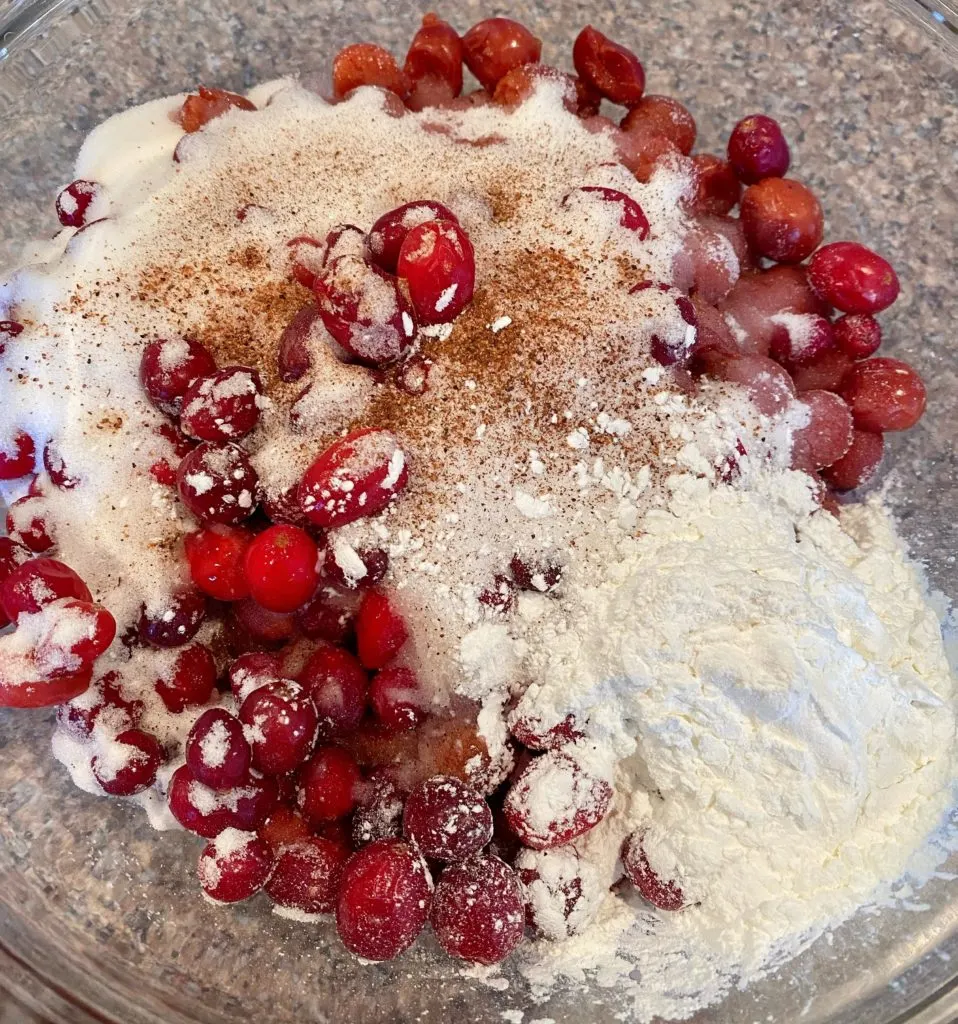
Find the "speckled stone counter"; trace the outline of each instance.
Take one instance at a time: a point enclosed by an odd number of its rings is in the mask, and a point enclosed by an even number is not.
[[[793,148],[793,173],[817,190],[826,209],[829,238],[860,238],[888,256],[900,271],[903,298],[883,319],[892,352],[916,363],[929,383],[930,411],[918,430],[892,444],[894,470],[885,480],[903,528],[936,585],[958,597],[958,459],[956,455],[958,202],[958,72],[917,30],[880,1],[772,4],[749,0],[595,5],[567,0],[492,6],[469,0],[439,7],[461,29],[491,13],[508,13],[526,22],[546,41],[544,60],[567,66],[573,36],[587,21],[636,48],[646,64],[651,92],[675,93],[697,116],[702,148],[720,151],[732,123],[749,112],[764,110],[781,120]],[[585,989],[532,1007],[520,980],[505,971],[506,990],[449,967],[427,940],[396,964],[359,969],[322,930],[274,918],[259,899],[234,911],[213,909],[196,899],[192,874],[197,842],[186,835],[157,836],[132,809],[75,792],[48,755],[49,715],[0,713],[0,975],[36,997],[58,1021],[182,1024],[188,1021],[346,1022],[551,1020],[598,1023],[616,1017],[615,992]],[[170,0],[148,6],[93,0],[100,17],[93,40],[70,43],[63,58],[38,75],[28,54],[0,69],[0,99],[7,97],[0,135],[0,258],[11,258],[15,239],[54,231],[53,194],[70,176],[71,158],[84,134],[103,117],[136,101],[206,83],[238,88],[285,73],[319,74],[339,47],[358,38],[382,42],[400,54],[430,2],[233,2]],[[696,1023],[804,1020],[881,1023],[949,979],[954,970],[942,956],[923,959],[898,986],[885,987],[906,963],[951,933],[953,892],[940,880],[921,895],[931,910],[857,921],[752,993],[735,993],[723,1008],[695,1016]]]

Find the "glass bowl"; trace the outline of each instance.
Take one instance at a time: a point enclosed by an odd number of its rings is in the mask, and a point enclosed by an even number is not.
[[[903,296],[885,319],[891,350],[916,364],[930,385],[929,413],[916,431],[896,440],[883,485],[934,587],[958,597],[958,458],[958,354],[954,346],[958,220],[958,89],[956,11],[950,2],[767,3],[762,0],[677,0],[665,5],[628,0],[603,6],[560,0],[491,5],[465,0],[441,11],[461,29],[487,15],[508,12],[544,37],[546,60],[567,64],[574,34],[588,21],[638,50],[647,68],[651,91],[673,93],[692,107],[704,149],[720,151],[730,126],[741,116],[760,109],[780,119],[793,146],[795,172],[824,198],[830,238],[860,238],[890,257],[903,278]],[[0,982],[45,1019],[66,1024],[220,1024],[227,1021],[336,1022],[547,1020],[596,1024],[622,1019],[614,990],[585,985],[534,1005],[521,980],[506,969],[497,980],[450,966],[427,938],[397,962],[370,968],[350,959],[325,927],[305,927],[272,915],[264,898],[232,910],[216,909],[197,899],[193,875],[197,840],[184,834],[154,834],[138,810],[76,791],[49,753],[50,714],[0,712]],[[281,74],[321,72],[339,47],[362,38],[380,42],[400,53],[431,3],[403,0],[348,2],[173,0],[150,5],[120,0],[19,1],[5,6],[0,53],[0,264],[14,258],[20,240],[54,231],[53,194],[70,176],[71,161],[85,133],[105,117],[135,102],[208,83],[239,90]],[[906,905],[860,915],[766,980],[695,1016],[696,1024],[945,1021],[958,1019],[958,886],[949,875],[957,856]]]

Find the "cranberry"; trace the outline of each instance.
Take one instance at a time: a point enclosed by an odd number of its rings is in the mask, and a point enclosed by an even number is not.
[[[386,430],[364,429],[353,432],[336,442],[319,456],[306,470],[299,488],[300,503],[305,513],[314,524],[323,528],[338,527],[382,511],[405,486],[408,479],[408,471],[404,454],[393,435]]]
[[[280,680],[282,676],[282,658],[277,654],[262,652],[254,652],[241,655],[232,662],[228,671],[230,687],[238,702],[242,703],[255,689]]]
[[[876,313],[892,305],[899,294],[899,282],[893,267],[880,256],[864,246],[854,242],[835,242],[824,246],[815,253],[808,265],[808,277],[811,287],[825,301],[845,313]]]
[[[281,775],[293,771],[308,758],[316,741],[317,719],[316,710],[306,692],[297,684],[289,680],[283,680],[258,688],[243,701],[238,717],[245,727],[245,734],[251,746],[253,766],[260,772],[270,775]]]
[[[179,111],[176,118],[186,133],[190,134],[198,131],[212,120],[235,108],[246,111],[256,111],[255,105],[243,96],[217,88],[198,86],[198,94],[189,94]]]
[[[455,95],[452,87],[444,79],[428,76],[419,79],[413,82],[405,102],[407,109],[416,112],[420,112],[429,108],[446,108],[461,102]],[[430,131],[436,126],[430,125],[423,125],[423,130]],[[447,126],[441,126],[442,130],[446,131]]]
[[[822,472],[823,479],[832,487],[840,491],[852,490],[868,482],[876,472],[884,454],[884,441],[883,434],[854,429],[851,444],[844,456]]]
[[[376,778],[370,778],[367,783],[367,790],[352,817],[351,838],[353,845],[358,848],[374,841],[400,837],[402,833],[402,820],[404,808],[404,798],[396,784],[386,774],[381,774]]]
[[[927,398],[925,386],[920,376],[910,365],[897,359],[878,357],[856,363],[843,378],[840,391],[851,408],[856,428],[873,432],[908,430],[914,426],[924,413]]]
[[[55,706],[71,700],[84,693],[88,689],[92,676],[92,664],[82,665],[74,671],[68,671],[60,667],[65,660],[77,661],[68,654],[65,659],[63,646],[47,650],[41,659],[39,652],[28,655],[11,653],[0,659],[0,707],[31,708]],[[40,664],[41,660],[54,662],[54,668]]]
[[[318,748],[301,771],[299,777],[300,788],[298,802],[301,810],[308,821],[315,826],[349,815],[357,803],[357,792],[361,779],[359,767],[351,754],[339,747],[325,746]]]
[[[573,61],[577,72],[581,78],[613,103],[633,107],[641,101],[645,86],[645,73],[642,65],[634,53],[613,41],[591,26],[587,26],[578,34],[573,47]]]
[[[258,833],[271,847],[277,854],[285,847],[312,836],[312,830],[300,813],[291,807],[280,804],[266,822],[259,828]]]
[[[654,906],[664,911],[677,911],[688,905],[682,890],[675,879],[663,879],[650,865],[644,846],[645,831],[640,830],[635,832],[625,841],[621,855],[623,866],[629,879],[644,898]]]
[[[834,349],[834,331],[830,321],[819,314],[776,314],[770,318],[777,326],[770,343],[770,355],[789,369],[798,366],[806,366],[813,363],[825,353]]]
[[[336,907],[337,930],[346,948],[367,960],[380,961],[392,959],[412,943],[427,922],[432,896],[432,882],[426,865],[419,853],[406,843],[395,838],[374,841],[351,856],[343,871]]]
[[[741,220],[751,247],[758,254],[778,262],[798,264],[808,256],[820,245],[824,228],[824,216],[818,200],[808,188],[799,182],[789,179],[771,177],[749,186],[741,201]]]
[[[852,414],[846,403],[837,394],[822,390],[804,392],[800,400],[809,410],[809,423],[795,433],[793,438],[792,461],[793,468],[809,471],[819,470],[836,462],[848,451],[852,441]]]
[[[621,211],[618,223],[621,227],[637,233],[640,240],[644,240],[648,237],[650,226],[642,207],[631,197],[618,190],[602,186],[581,186],[566,195],[562,201],[562,207],[568,207],[571,203],[581,201],[579,197],[585,197],[589,200],[621,206]]]
[[[92,770],[98,784],[109,795],[124,797],[131,796],[148,788],[155,782],[158,769],[167,760],[162,746],[154,736],[134,728],[120,733],[115,739],[108,742],[103,750],[95,755],[92,761]]]
[[[464,861],[480,851],[492,839],[493,823],[491,810],[481,794],[456,777],[441,775],[428,779],[411,792],[406,802],[403,820],[403,830],[406,838],[414,842],[427,858],[448,862]]]
[[[143,701],[127,698],[123,686],[123,680],[119,673],[113,671],[102,676],[80,697],[60,706],[57,710],[57,725],[77,739],[84,740],[91,736],[95,728],[100,728],[114,736],[138,726],[144,709]]]
[[[697,214],[726,215],[738,204],[741,194],[741,185],[730,164],[725,160],[712,154],[697,154],[692,159],[695,192],[689,202],[690,210]]]
[[[320,556],[316,542],[303,530],[293,525],[274,525],[257,535],[245,552],[245,576],[253,599],[263,607],[275,612],[291,612],[305,603],[315,591],[319,580],[318,561]]]
[[[721,379],[742,385],[755,405],[761,413],[770,416],[780,412],[789,405],[795,395],[795,387],[791,377],[779,364],[770,359],[759,356],[743,356],[737,358],[722,360],[715,371]]]
[[[335,259],[345,255],[363,258],[367,251],[367,234],[357,226],[349,224],[340,224],[333,227],[326,236],[322,267],[325,267]]]
[[[155,433],[167,442],[176,458],[176,465],[197,446],[193,439],[187,438],[173,423],[162,423],[156,428]],[[150,466],[150,471],[155,480],[164,486],[175,487],[176,483],[176,468],[165,458],[160,458]]]
[[[78,179],[63,188],[57,196],[55,205],[58,218],[61,224],[66,227],[81,228],[85,223],[89,207],[97,197],[100,187],[96,182]]]
[[[355,617],[360,597],[356,591],[347,591],[331,586],[321,586],[311,601],[296,612],[296,624],[305,637],[316,640],[320,640],[333,644],[343,644],[352,637]]]
[[[191,384],[198,378],[214,373],[216,369],[214,358],[201,343],[187,338],[157,339],[147,344],[143,351],[140,366],[140,380],[148,398],[154,406],[170,416],[179,416],[183,402],[183,398]]]
[[[519,717],[510,726],[510,732],[515,739],[530,750],[541,751],[556,749],[566,744],[582,738],[586,735],[578,727],[575,716],[570,713],[558,723],[547,729],[539,719],[528,716]]]
[[[250,588],[245,573],[245,558],[252,536],[246,529],[222,525],[212,525],[184,536],[184,546],[192,581],[201,591],[218,600],[230,602],[241,600],[249,596]]]
[[[270,648],[281,647],[295,636],[297,631],[296,622],[292,614],[274,612],[264,608],[250,598],[232,605],[230,610],[240,639]]]
[[[4,356],[6,349],[6,345],[9,340],[18,336],[24,329],[23,325],[18,322],[10,320],[0,320],[0,357]]]
[[[671,365],[684,359],[689,353],[694,342],[697,325],[697,315],[695,307],[691,300],[677,289],[663,283],[644,281],[630,289],[630,294],[643,294],[642,317],[649,332],[650,355],[661,365]]]
[[[197,519],[205,523],[235,524],[249,517],[255,510],[258,500],[258,477],[245,451],[233,443],[220,445],[204,441],[182,460],[177,472],[177,487],[181,500]]]
[[[296,381],[303,377],[310,369],[312,362],[309,346],[309,341],[315,326],[321,321],[316,305],[310,304],[305,306],[297,312],[282,333],[279,344],[277,358],[280,379],[287,383]]]
[[[403,619],[394,609],[388,597],[380,590],[372,590],[364,596],[356,618],[356,630],[359,659],[366,668],[377,669],[387,664],[403,646],[409,635]]]
[[[172,776],[168,791],[168,801],[171,813],[184,828],[205,838],[211,839],[227,828],[254,830],[264,824],[276,805],[277,799],[277,785],[272,778],[251,776],[239,787],[230,790],[216,791],[195,780],[187,765],[182,765]]]
[[[74,490],[80,482],[79,478],[69,474],[62,458],[50,441],[44,448],[43,457],[44,466],[55,487],[64,490]]]
[[[400,250],[397,268],[398,276],[405,281],[419,321],[428,324],[450,322],[460,315],[472,300],[475,281],[475,254],[468,236],[455,222],[436,220],[414,227],[408,232]]]
[[[449,24],[431,13],[424,16],[422,25],[413,38],[406,56],[404,72],[414,85],[426,80],[441,83],[447,87],[449,99],[461,94],[463,83],[463,44],[458,34]]]
[[[261,388],[258,372],[245,367],[233,366],[194,380],[183,397],[180,425],[184,433],[199,440],[215,442],[237,440],[250,432],[258,422]]]
[[[110,647],[116,635],[116,621],[109,611],[101,606],[89,602],[67,599],[60,603],[50,635],[38,643],[34,653],[38,662],[42,663],[48,659],[55,665],[53,673],[63,671],[60,667],[64,655],[91,664]]]
[[[206,617],[207,603],[203,594],[191,589],[183,589],[175,592],[151,609],[144,609],[139,620],[138,629],[140,638],[151,646],[163,648],[179,647],[189,642],[196,634]]]
[[[825,390],[838,392],[846,374],[853,364],[853,358],[837,348],[833,348],[825,351],[804,365],[797,365],[790,368],[796,388],[800,394],[812,390]]]
[[[533,94],[539,82],[548,81],[558,83],[561,88],[563,106],[571,112],[576,112],[579,96],[576,87],[576,80],[572,76],[553,67],[536,63],[523,65],[512,69],[503,76],[496,85],[493,97],[494,104],[514,111]]]
[[[430,921],[440,944],[448,954],[470,962],[491,965],[501,962],[518,946],[523,937],[525,921],[523,892],[518,878],[510,867],[495,856],[479,856],[465,863],[452,865],[444,870],[436,887],[430,914]]]
[[[203,890],[210,899],[220,903],[235,903],[249,898],[261,890],[269,879],[274,869],[275,860],[272,848],[254,833],[233,828],[226,828],[208,844],[200,855],[197,872]]]
[[[316,278],[325,266],[327,254],[326,246],[316,239],[310,236],[298,236],[287,242],[287,246],[290,250],[290,276],[304,287],[310,290],[314,288]]]
[[[537,62],[541,54],[541,41],[530,33],[524,26],[508,18],[497,17],[484,20],[476,24],[462,37],[463,54],[466,65],[483,87],[492,94],[497,83],[507,72],[520,65]]]
[[[310,658],[298,677],[311,696],[319,715],[319,737],[328,740],[353,730],[358,727],[365,713],[369,683],[368,675],[354,656],[344,649],[330,646],[319,648]]]
[[[50,558],[42,557],[30,559],[11,569],[5,579],[0,582],[0,605],[9,620],[16,622],[21,614],[35,614],[51,602],[64,598],[71,598],[88,603],[93,599],[87,586],[75,572],[63,563]],[[8,566],[11,555],[7,554]]]
[[[833,325],[834,339],[838,348],[853,359],[863,359],[874,354],[880,347],[882,340],[882,333],[880,325],[870,314],[845,314],[838,318]]]
[[[747,184],[753,184],[767,178],[784,176],[790,165],[789,148],[778,122],[766,115],[756,114],[743,119],[736,124],[731,134],[728,145],[728,159],[741,181]]]
[[[35,553],[41,554],[51,549],[55,543],[49,533],[45,516],[46,503],[41,495],[27,495],[14,501],[7,511],[6,520],[7,533],[15,542]]]
[[[323,566],[323,578],[336,586],[351,589],[375,586],[385,578],[389,567],[389,557],[387,552],[380,548],[363,548],[355,549],[346,543],[334,541],[332,545],[327,551]]]
[[[251,752],[238,719],[222,708],[211,708],[203,713],[195,722],[188,735],[185,747],[186,764],[197,781],[214,790],[227,790],[239,785],[247,778],[251,762]]]
[[[400,251],[408,233],[414,228],[431,221],[445,221],[458,224],[456,216],[445,205],[433,200],[418,200],[403,205],[384,214],[375,222],[366,239],[365,253],[367,258],[383,270],[391,274],[396,272]]]
[[[566,843],[590,830],[605,816],[611,804],[613,788],[603,779],[594,775],[569,753],[564,750],[551,750],[533,760],[514,782],[506,798],[504,809],[509,824],[525,845],[535,849],[546,849]]]
[[[28,434],[18,429],[8,443],[0,439],[0,481],[19,479],[33,472],[35,467],[35,448],[33,440]]]
[[[201,706],[209,702],[216,687],[217,670],[214,658],[208,648],[201,644],[196,643],[180,648],[165,669],[164,674],[156,681],[154,687],[168,710],[173,713],[179,713],[189,707]]]
[[[328,913],[334,911],[343,869],[350,856],[349,848],[326,838],[315,836],[301,839],[284,847],[278,854],[274,873],[265,890],[270,899],[279,905],[310,914]]]
[[[525,891],[527,902],[526,910],[528,923],[547,939],[560,940],[583,931],[595,918],[606,892],[590,871],[583,871],[579,853],[573,845],[541,851],[524,849],[519,852],[515,862],[517,873]]]
[[[332,71],[333,92],[336,97],[343,98],[354,89],[364,86],[377,86],[403,97],[407,95],[410,85],[409,79],[399,67],[394,57],[382,47],[368,43],[358,43],[346,47],[338,53],[333,62]]]
[[[695,121],[691,114],[682,104],[670,97],[658,95],[644,95],[626,115],[621,122],[622,130],[629,131],[639,129],[666,137],[673,143],[682,154],[689,155],[694,145],[697,133]],[[729,212],[725,210],[717,212]]]
[[[397,733],[413,729],[423,721],[426,716],[424,705],[425,699],[416,675],[407,667],[391,667],[380,670],[374,677],[369,690],[369,699],[378,724],[388,733]]]

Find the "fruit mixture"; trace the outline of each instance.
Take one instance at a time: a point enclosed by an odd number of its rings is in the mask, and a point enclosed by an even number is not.
[[[622,561],[611,539],[646,535],[682,476],[711,491],[757,490],[772,472],[809,498],[803,521],[842,540],[843,494],[870,481],[883,457],[885,433],[912,428],[925,411],[925,385],[911,365],[881,354],[883,313],[900,292],[894,268],[860,242],[826,238],[822,203],[791,171],[790,146],[775,119],[752,113],[733,126],[725,154],[696,152],[696,119],[677,98],[647,93],[643,65],[632,50],[588,26],[575,39],[572,74],[541,62],[541,41],[521,23],[495,16],[460,32],[427,14],[402,63],[373,43],[349,45],[336,56],[327,97],[282,80],[241,95],[210,87],[123,113],[93,133],[55,207],[63,230],[0,289],[0,472],[9,500],[0,574],[0,706],[57,707],[54,751],[83,789],[143,803],[157,827],[181,827],[204,839],[196,874],[208,900],[232,904],[263,892],[286,916],[332,915],[344,946],[367,961],[392,959],[429,927],[449,956],[484,966],[502,962],[522,943],[583,933],[609,899],[656,914],[691,914],[710,900],[708,884],[665,856],[651,806],[668,800],[667,780],[644,784],[629,720],[610,721],[618,701],[555,685],[563,643],[580,650],[562,609]],[[627,633],[631,614],[604,623],[608,638]],[[109,171],[118,139],[136,158]]]

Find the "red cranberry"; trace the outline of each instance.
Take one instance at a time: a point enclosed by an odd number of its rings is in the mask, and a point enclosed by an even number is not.
[[[330,646],[319,648],[309,659],[298,678],[310,694],[319,716],[319,735],[322,740],[328,740],[354,730],[361,722],[366,710],[369,682],[368,675],[354,656],[344,649]]]
[[[255,105],[243,96],[217,88],[198,86],[198,94],[190,94],[184,102],[176,118],[187,134],[196,132],[212,120],[235,108],[246,111],[256,111]]]
[[[258,477],[247,454],[236,444],[217,445],[211,442],[203,442],[182,460],[177,472],[177,485],[180,498],[192,514],[201,522],[235,524],[249,517],[255,510],[258,500]]]
[[[525,891],[527,922],[546,938],[554,940],[564,939],[581,932],[593,921],[607,892],[592,876],[592,872],[583,872],[580,856],[574,845],[541,851],[522,849],[515,860],[516,871]]]
[[[298,236],[287,242],[287,246],[290,250],[290,276],[304,287],[310,290],[314,288],[316,278],[325,265],[327,253],[326,246],[316,239],[310,236]]]
[[[57,708],[57,725],[77,739],[84,740],[91,736],[95,728],[101,728],[114,737],[138,726],[144,709],[143,701],[127,698],[123,686],[123,680],[119,673],[112,671],[101,677],[80,697]]]
[[[346,47],[338,53],[333,62],[332,72],[333,92],[336,97],[343,98],[354,89],[364,86],[377,86],[403,97],[407,95],[410,85],[409,80],[399,67],[394,57],[382,47],[368,43],[358,43]]]
[[[736,124],[731,134],[728,145],[728,159],[741,181],[750,185],[767,178],[784,176],[790,165],[790,151],[780,126],[774,119],[762,114],[756,114],[745,118]]]
[[[675,879],[664,879],[651,867],[643,844],[645,833],[641,830],[632,834],[625,842],[621,855],[623,866],[628,877],[643,897],[654,906],[664,911],[677,911],[688,905],[682,890]]]
[[[824,229],[824,215],[818,200],[810,190],[798,181],[782,178],[767,178],[748,187],[741,201],[741,220],[748,240],[754,252],[777,262],[798,263],[811,254],[820,244]]]
[[[200,440],[216,442],[236,440],[248,434],[255,426],[259,417],[259,401],[261,390],[258,372],[245,367],[233,366],[194,380],[184,395],[180,420],[181,428],[186,435]]]
[[[927,397],[925,385],[917,372],[908,364],[896,359],[879,357],[855,363],[842,380],[841,393],[851,408],[856,428],[873,432],[908,430],[914,426],[924,413]]]
[[[356,630],[359,659],[366,668],[375,669],[381,668],[389,662],[401,648],[408,638],[408,632],[403,619],[394,609],[388,597],[380,590],[372,590],[364,596],[356,618]]]
[[[21,614],[35,614],[51,602],[64,598],[71,598],[86,602],[92,601],[91,593],[80,577],[64,563],[44,557],[30,559],[11,569],[5,579],[0,582],[0,605],[9,620],[16,622]]]
[[[305,637],[315,640],[321,640],[331,644],[343,644],[351,638],[354,630],[354,622],[360,598],[356,591],[348,591],[330,586],[321,586],[311,601],[296,612],[295,623]]]
[[[697,132],[695,121],[691,114],[682,104],[670,97],[658,95],[644,95],[626,115],[621,122],[622,130],[629,131],[639,129],[666,137],[685,155],[690,154],[695,142]]]
[[[207,349],[197,341],[185,338],[157,339],[147,344],[142,353],[140,368],[140,379],[147,396],[153,405],[170,416],[179,416],[183,403],[183,398],[191,384],[198,378],[214,373],[216,368],[214,359]]]
[[[726,215],[738,204],[741,194],[741,185],[730,164],[725,160],[712,154],[696,154],[692,159],[695,192],[689,203],[691,212],[699,214]]]
[[[520,883],[514,871],[496,856],[480,856],[462,864],[451,865],[444,870],[436,887],[430,914],[430,921],[440,944],[448,954],[470,962],[491,965],[501,962],[518,946],[523,937],[525,921],[524,900]]]
[[[436,220],[414,227],[408,232],[400,250],[397,267],[398,276],[405,281],[419,321],[428,324],[450,322],[460,315],[472,300],[475,281],[475,254],[468,236],[456,222]]]
[[[366,548],[354,549],[350,545],[335,541],[327,551],[323,566],[322,575],[325,580],[336,586],[351,589],[375,586],[385,578],[389,567],[389,557],[387,552],[380,548]]]
[[[274,612],[291,612],[306,603],[315,591],[319,580],[318,562],[319,552],[316,542],[303,530],[293,525],[274,525],[257,535],[247,549],[245,557],[245,574],[252,598],[262,606]]]
[[[311,303],[300,309],[285,328],[280,339],[277,356],[279,375],[281,380],[288,383],[296,381],[303,377],[310,369],[312,362],[309,346],[310,337],[315,327],[321,320],[317,307]]]
[[[366,792],[353,814],[351,832],[351,841],[357,849],[377,840],[401,837],[404,800],[402,794],[394,782],[383,773],[376,778],[370,778],[367,783]]]
[[[541,54],[541,41],[530,33],[524,26],[508,18],[497,17],[484,20],[476,24],[462,37],[463,54],[466,65],[483,87],[491,93],[500,79],[510,70],[521,65],[538,62]]]
[[[228,671],[230,687],[238,702],[242,703],[255,689],[282,679],[282,658],[277,654],[262,652],[253,652],[241,655],[232,662]]]
[[[203,713],[195,722],[187,738],[185,749],[186,764],[197,781],[214,790],[226,790],[236,787],[246,780],[251,763],[251,752],[238,719],[222,708],[211,708]]]
[[[437,81],[446,86],[445,95],[451,98],[461,94],[463,83],[463,45],[458,33],[446,22],[431,13],[425,15],[422,25],[413,38],[405,59],[404,72],[414,86],[424,81]]]
[[[538,719],[527,716],[520,717],[511,724],[510,732],[515,739],[530,750],[541,751],[556,749],[566,744],[582,738],[586,735],[578,727],[575,716],[570,713],[560,722],[548,728]]]
[[[630,294],[651,293],[643,298],[643,314],[650,333],[650,354],[660,365],[672,365],[687,357],[695,338],[695,331],[698,325],[696,308],[692,301],[677,289],[663,283],[644,281],[630,289]]]
[[[539,82],[548,81],[560,84],[563,105],[570,112],[576,112],[580,94],[576,86],[576,79],[567,73],[550,66],[535,63],[520,66],[509,71],[497,83],[493,96],[493,102],[497,105],[514,111],[533,94]]]
[[[57,196],[55,205],[58,218],[62,225],[68,227],[79,228],[84,225],[89,207],[98,195],[100,188],[96,182],[78,179],[63,188]]]
[[[238,650],[243,650],[243,642],[272,649],[281,647],[295,636],[297,632],[296,622],[292,613],[280,613],[267,610],[250,598],[231,605],[230,610],[235,627]]]
[[[366,239],[365,257],[388,273],[394,274],[397,268],[400,250],[409,232],[420,225],[433,221],[447,221],[457,224],[458,220],[453,212],[439,202],[427,199],[410,202],[383,214],[373,225]]]
[[[491,810],[482,795],[457,777],[440,775],[425,781],[411,792],[406,802],[403,820],[403,830],[406,838],[416,843],[425,856],[432,859],[449,862],[466,861],[490,842],[493,832],[493,822]]]
[[[736,358],[719,360],[715,372],[721,379],[742,385],[760,412],[770,416],[779,413],[789,405],[795,395],[795,386],[788,372],[773,360],[759,356],[744,356]]]
[[[394,839],[385,839],[371,843],[350,857],[343,871],[336,907],[337,930],[346,948],[366,960],[382,961],[394,958],[412,943],[427,922],[432,896],[432,882],[423,858],[407,843]]]
[[[192,581],[201,591],[218,600],[230,602],[241,600],[249,596],[250,588],[245,572],[245,558],[252,536],[246,529],[221,525],[212,525],[186,535],[184,539],[184,546]]]
[[[882,340],[882,331],[879,323],[870,314],[847,314],[838,318],[833,325],[834,339],[838,348],[853,359],[864,359],[874,354],[880,347]]]
[[[620,191],[602,186],[582,186],[569,193],[563,198],[562,205],[566,207],[583,195],[591,200],[617,205],[622,208],[618,223],[625,229],[636,232],[641,241],[648,237],[650,226],[642,207],[631,197]]]
[[[254,833],[233,828],[226,828],[201,852],[197,870],[198,878],[207,897],[219,903],[235,903],[249,898],[261,890],[270,878],[274,868],[275,860],[272,849]]]
[[[340,747],[326,746],[319,747],[301,771],[299,777],[300,788],[298,802],[301,810],[308,821],[315,826],[349,815],[356,805],[358,788],[361,781],[360,769],[352,755]]]
[[[122,797],[131,796],[148,788],[154,783],[159,767],[167,760],[162,746],[155,737],[138,729],[129,729],[119,734],[115,739],[107,742],[104,749],[92,759],[92,770],[98,784],[108,794]]]
[[[300,813],[289,806],[280,804],[272,813],[266,823],[259,828],[258,833],[271,847],[278,854],[285,847],[312,836],[312,830]]]
[[[15,542],[35,553],[40,554],[50,550],[55,544],[49,533],[45,517],[46,503],[42,496],[27,495],[14,501],[7,511],[6,520],[7,533]]]
[[[369,690],[369,699],[378,724],[388,733],[398,733],[413,729],[425,719],[426,713],[424,706],[425,700],[418,679],[410,669],[405,667],[391,667],[380,670],[374,677]]]
[[[110,647],[116,635],[116,621],[109,611],[101,606],[88,602],[67,599],[59,605],[50,635],[38,643],[34,655],[37,661],[42,664],[48,660],[55,666],[50,674],[56,674],[62,671],[61,665],[65,655],[71,660],[79,659],[83,663],[91,664]]]
[[[251,776],[241,786],[230,790],[216,791],[195,780],[187,765],[182,765],[172,776],[168,792],[168,801],[171,813],[185,829],[210,840],[227,828],[254,830],[264,824],[276,805],[277,799],[277,786],[274,778]]]
[[[150,471],[155,480],[164,486],[175,487],[176,483],[176,465],[196,447],[196,443],[181,432],[178,427],[171,423],[161,423],[154,432],[165,440],[171,448],[176,460],[172,466],[166,458],[159,459],[151,465]]]
[[[852,442],[845,455],[822,472],[822,476],[829,485],[839,491],[852,490],[868,482],[876,472],[884,454],[884,440],[882,434],[856,429],[853,432]]]
[[[801,397],[801,401],[809,410],[809,423],[795,433],[793,438],[792,459],[793,468],[809,471],[819,470],[836,462],[848,451],[852,441],[852,415],[846,403],[836,394],[826,391],[807,391]]]
[[[899,294],[899,282],[893,267],[880,256],[858,242],[832,242],[818,250],[809,262],[808,277],[811,287],[825,301],[845,313],[876,313],[892,305]]]
[[[838,392],[846,374],[853,364],[853,358],[837,348],[825,350],[825,351],[804,365],[797,365],[790,368],[796,388],[800,394],[812,390],[825,390]]]
[[[33,472],[35,468],[35,447],[32,438],[22,430],[17,430],[9,441],[0,440],[0,481],[19,479]]]
[[[80,483],[79,478],[70,475],[61,456],[51,442],[44,447],[43,458],[44,467],[55,487],[64,490],[72,490]]]
[[[216,687],[217,670],[214,658],[208,648],[197,643],[180,648],[166,668],[164,675],[155,682],[155,689],[169,712],[180,713],[188,707],[202,706],[210,700]]]
[[[834,349],[834,332],[830,321],[819,314],[776,314],[771,319],[777,325],[770,344],[770,355],[790,369],[796,366],[806,366],[813,363],[825,353]]]
[[[205,596],[191,588],[175,592],[151,610],[144,609],[138,627],[140,638],[151,646],[163,648],[179,647],[189,642],[196,634],[206,617],[207,605]]]
[[[276,868],[265,890],[270,899],[279,905],[309,914],[329,913],[334,911],[343,869],[350,856],[350,849],[329,839],[316,836],[302,839],[284,847],[277,857]]]
[[[605,816],[611,804],[613,790],[607,781],[590,773],[575,757],[563,750],[552,750],[533,760],[513,784],[506,798],[504,809],[509,824],[526,846],[536,849],[546,849],[566,843],[590,830]]]
[[[316,710],[306,692],[297,684],[288,679],[258,688],[246,698],[239,712],[239,718],[245,727],[245,734],[251,746],[253,767],[267,775],[281,775],[296,770],[310,754],[316,741],[317,719]]]
[[[634,53],[613,41],[591,26],[587,26],[578,34],[573,47],[573,61],[577,72],[582,79],[614,103],[630,107],[637,105],[642,99],[645,86],[645,73],[642,65]]]
[[[408,470],[404,453],[389,430],[363,429],[349,434],[324,451],[307,469],[300,484],[299,497],[304,512],[314,524],[322,528],[338,527],[382,511],[405,486],[408,480]]]

